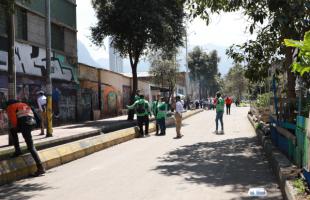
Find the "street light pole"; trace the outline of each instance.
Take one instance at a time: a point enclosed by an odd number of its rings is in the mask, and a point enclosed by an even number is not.
[[[14,13],[15,5],[15,1],[10,1],[12,2],[7,2],[7,23],[8,43],[8,99],[16,99],[16,75],[15,54],[15,18]],[[9,139],[8,144],[11,145],[13,144],[12,139],[10,132],[9,131],[8,137],[9,135]]]
[[[47,70],[46,78],[47,98],[47,110],[46,115],[47,113],[47,137],[51,137],[52,135],[53,130],[52,127],[52,88],[51,69],[51,27],[50,8],[50,0],[45,0],[46,17],[45,24],[45,30],[46,36],[45,34],[46,42],[46,72]]]
[[[185,82],[186,82],[185,85],[185,91],[187,92],[185,92],[188,97],[189,95],[189,76],[188,61],[188,41],[187,30],[185,33],[185,37],[186,53],[186,67]]]
[[[8,49],[8,98],[11,99],[16,99],[16,74],[15,55],[15,19],[14,15],[15,1],[11,1],[13,2],[8,2],[7,17],[8,25],[7,23],[8,31],[8,40],[9,44]]]

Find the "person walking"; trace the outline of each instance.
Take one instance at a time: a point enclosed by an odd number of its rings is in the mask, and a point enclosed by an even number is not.
[[[151,116],[151,112],[149,104],[144,98],[144,95],[140,95],[140,96],[139,100],[135,101],[133,105],[127,106],[128,109],[135,109],[137,116],[137,120],[139,128],[140,137],[148,136],[149,135],[148,131],[149,125],[149,116]],[[143,124],[145,127],[145,132],[143,132]]]
[[[44,135],[45,124],[46,122],[47,117],[46,108],[47,104],[47,100],[46,96],[45,96],[43,91],[41,90],[42,91],[38,91],[37,94],[38,94],[37,103],[39,109],[41,121],[41,131],[40,135]]]
[[[176,99],[176,103],[175,116],[176,128],[176,132],[177,136],[176,137],[177,139],[182,137],[183,136],[180,131],[181,131],[182,121],[182,114],[184,111],[183,106],[180,100],[180,96],[177,96]]]
[[[216,120],[215,118],[216,124],[216,129],[215,133],[217,134],[219,133],[224,134],[223,118],[224,108],[224,101],[221,96],[221,93],[219,92],[217,92],[215,101],[216,109]],[[222,131],[218,132],[218,121],[220,121],[221,125],[221,130]]]
[[[45,173],[45,170],[43,166],[39,156],[33,143],[31,132],[33,127],[35,126],[36,122],[34,118],[34,114],[30,106],[25,103],[20,102],[16,100],[9,100],[7,103],[7,107],[6,109],[8,116],[10,124],[10,134],[12,135],[13,143],[15,150],[15,154],[14,152],[13,157],[16,157],[22,154],[19,143],[18,134],[18,132],[21,132],[24,139],[26,143],[28,151],[30,152],[35,162],[36,162],[37,170],[37,171],[32,175],[37,176],[41,175]]]
[[[159,102],[158,103],[157,108],[156,123],[159,124],[160,128],[160,135],[162,135],[162,136],[166,134],[166,121],[165,123],[166,119],[168,110],[168,106],[165,101],[165,98],[163,97],[161,97]],[[183,109],[183,104],[182,107]]]
[[[230,115],[232,101],[232,97],[231,99],[228,95],[225,100],[226,108],[226,114],[229,115]]]

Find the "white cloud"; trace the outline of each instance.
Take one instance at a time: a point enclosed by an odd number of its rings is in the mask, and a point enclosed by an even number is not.
[[[101,58],[108,58],[108,46],[107,41],[105,41],[105,45],[106,49],[103,47],[98,47],[91,42],[89,38],[91,37],[90,27],[96,24],[97,20],[96,18],[94,9],[93,9],[91,4],[91,0],[77,0],[77,24],[78,32],[77,36],[80,41],[86,46],[92,56],[95,60],[99,60]]]

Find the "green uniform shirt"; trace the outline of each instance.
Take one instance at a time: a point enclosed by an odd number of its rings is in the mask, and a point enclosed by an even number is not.
[[[126,107],[129,109],[136,109],[139,103],[140,104],[144,104],[145,112],[143,113],[137,113],[136,111],[137,116],[146,116],[151,114],[149,105],[148,101],[147,101],[143,99],[140,99],[136,101],[135,102],[133,105],[129,106]]]
[[[167,114],[168,106],[165,102],[159,102],[157,106],[157,112],[156,119],[159,119],[166,118]]]
[[[216,112],[224,112],[224,106],[225,102],[224,101],[221,97],[217,99],[216,108]]]

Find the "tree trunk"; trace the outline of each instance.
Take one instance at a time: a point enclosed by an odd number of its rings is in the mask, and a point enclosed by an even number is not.
[[[291,67],[293,60],[293,49],[291,48],[287,48],[285,54],[285,67],[287,75],[287,97],[289,101],[289,110],[290,116],[288,116],[288,120],[289,122],[293,122],[295,117],[294,111],[296,110],[295,105],[296,107],[296,99],[295,84],[296,78],[293,72],[292,71]]]
[[[130,100],[130,101],[131,106],[134,102],[135,97],[137,90],[138,86],[137,71],[137,63],[139,62],[134,61],[136,62],[130,62],[133,64],[131,65],[132,71],[132,92]],[[128,120],[133,120],[134,118],[134,110],[129,110],[128,115]]]

